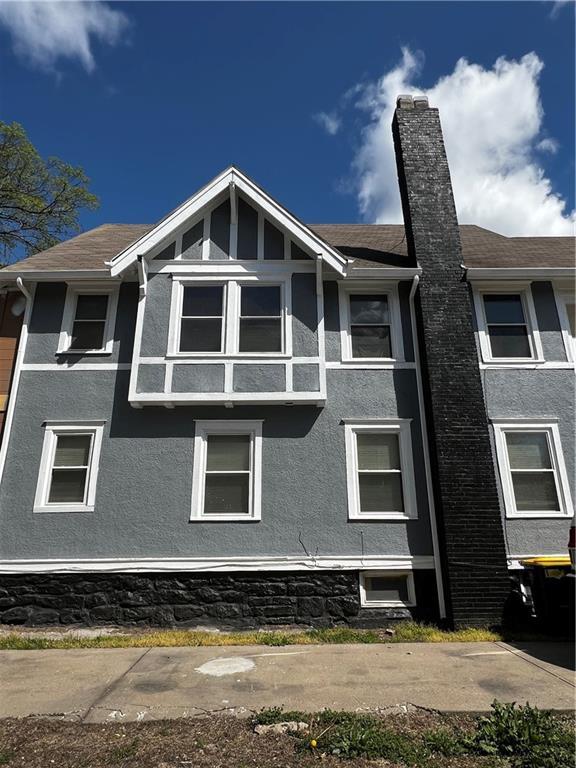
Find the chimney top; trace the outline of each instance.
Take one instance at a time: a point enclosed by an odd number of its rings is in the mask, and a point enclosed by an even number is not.
[[[428,98],[425,96],[418,96],[414,97],[409,94],[398,95],[396,105],[398,109],[412,110],[413,109],[426,109],[429,107]]]

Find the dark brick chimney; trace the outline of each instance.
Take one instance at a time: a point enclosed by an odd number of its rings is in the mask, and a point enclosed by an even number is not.
[[[408,249],[412,259],[423,269],[415,305],[421,352],[431,457],[448,616],[454,626],[499,624],[502,620],[504,604],[509,591],[506,555],[498,491],[473,326],[471,301],[463,270],[461,245],[450,175],[438,110],[429,107],[427,99],[402,96],[398,99],[392,126]]]

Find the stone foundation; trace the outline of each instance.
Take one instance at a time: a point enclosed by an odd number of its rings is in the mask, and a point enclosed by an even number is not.
[[[132,625],[166,627],[213,626],[223,628],[253,628],[265,626],[292,625],[323,627],[346,625],[354,627],[382,626],[392,621],[414,618],[434,622],[438,616],[434,571],[414,571],[418,607],[367,609],[360,607],[358,571],[318,571],[235,573],[139,573],[33,574],[0,576],[0,623],[24,625]]]

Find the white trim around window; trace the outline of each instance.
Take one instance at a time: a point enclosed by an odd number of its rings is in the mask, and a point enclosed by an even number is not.
[[[253,421],[235,420],[209,420],[195,422],[192,501],[192,507],[190,520],[198,522],[257,521],[261,519],[262,452],[262,420]],[[226,475],[240,474],[248,476],[248,489],[247,512],[239,514],[228,514],[220,511],[211,513],[205,512],[207,477],[210,473]],[[249,456],[248,465],[237,468],[228,469],[224,466],[215,471],[208,470],[208,458],[209,440],[211,436],[229,437],[247,436],[249,444]]]
[[[576,339],[574,334],[574,330],[571,326],[567,305],[574,305],[576,297],[573,289],[561,288],[555,287],[554,290],[556,305],[566,352],[567,360],[572,363],[576,363]]]
[[[34,505],[34,512],[43,513],[66,512],[90,512],[94,510],[98,472],[103,432],[104,421],[86,421],[84,422],[45,422],[44,438],[37,486]],[[68,502],[62,501],[50,501],[51,491],[55,471],[70,471],[84,474],[84,481],[82,499]],[[74,437],[75,436],[89,438],[89,446],[85,460],[68,465],[60,463],[55,466],[59,437]]]
[[[487,284],[474,284],[473,289],[473,297],[478,329],[479,339],[483,362],[497,364],[505,366],[528,362],[536,363],[544,362],[544,355],[535,310],[530,283],[514,281],[506,284],[495,285]],[[520,297],[524,319],[524,323],[511,323],[525,326],[530,350],[530,355],[526,357],[504,357],[494,356],[492,349],[484,300],[485,296],[499,295],[516,295]]]
[[[530,419],[528,420],[493,420],[493,425],[498,463],[507,518],[572,518],[574,514],[567,473],[563,455],[558,424],[550,419]],[[514,488],[514,480],[518,481],[521,473],[541,474],[543,479],[552,478],[554,488],[557,501],[557,509],[520,509],[517,501]],[[508,440],[509,435],[531,435],[540,437],[541,448],[545,448],[542,466],[535,465],[533,461],[527,461],[530,467],[511,466],[510,447]]]
[[[231,278],[224,276],[195,276],[191,278],[173,275],[167,357],[179,357],[192,358],[196,357],[225,358],[286,358],[292,356],[292,329],[291,282],[290,275],[282,274],[271,276],[249,275]],[[269,352],[264,351],[244,352],[239,351],[240,338],[241,290],[243,286],[279,286],[280,293],[281,350]],[[197,287],[202,285],[223,287],[222,336],[220,350],[211,352],[201,351],[180,351],[180,340],[184,292],[185,287]]]
[[[353,363],[356,367],[360,366],[368,368],[375,364],[380,364],[385,361],[397,361],[401,362],[405,360],[402,329],[402,323],[397,282],[393,284],[385,284],[372,282],[358,282],[348,283],[344,281],[339,281],[339,300],[341,353],[342,363]],[[389,322],[382,325],[390,325],[390,339],[391,353],[389,357],[355,357],[353,353],[350,302],[350,297],[357,295],[380,295],[387,298]]]
[[[412,570],[374,570],[372,571],[360,571],[360,602],[362,607],[370,608],[389,607],[416,607],[416,598],[414,576]],[[373,588],[382,584],[377,585],[374,580],[383,580],[387,579],[397,581],[401,579],[406,579],[406,599],[402,598],[398,589],[393,586],[388,590],[380,590]]]
[[[94,283],[68,283],[61,329],[59,339],[57,354],[75,355],[108,354],[112,353],[116,317],[119,294],[119,282],[109,283]],[[79,349],[71,347],[79,297],[88,295],[100,295],[107,296],[107,302],[102,344],[100,348]],[[103,322],[100,320],[84,320],[79,322]]]
[[[387,420],[345,421],[345,440],[347,471],[348,514],[349,520],[405,520],[418,518],[417,507],[410,419]],[[397,509],[362,511],[360,484],[360,475],[368,474],[398,476],[401,499]],[[397,442],[399,466],[370,469],[362,469],[359,465],[358,436],[377,435],[393,436]]]

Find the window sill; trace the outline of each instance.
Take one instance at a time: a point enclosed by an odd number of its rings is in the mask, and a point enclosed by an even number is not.
[[[55,354],[56,357],[69,356],[77,356],[96,355],[100,356],[111,355],[113,351],[110,349],[94,350],[78,350],[64,349],[62,350],[57,350]]]
[[[485,364],[506,366],[523,365],[537,365],[545,363],[545,358],[492,358],[486,357],[482,360]]]
[[[540,512],[506,512],[506,519],[535,519],[539,520],[544,519],[572,519],[574,516],[574,512]]]
[[[389,521],[403,521],[418,520],[418,515],[410,515],[398,513],[392,513],[388,514],[380,513],[370,515],[366,514],[362,515],[349,515],[347,519],[351,522]]]
[[[361,602],[361,608],[367,608],[365,609],[376,608],[409,608],[416,607],[416,603],[408,602],[378,601],[372,602]]]
[[[277,360],[281,361],[291,359],[292,355],[285,353],[237,353],[229,354],[218,352],[219,353],[201,352],[194,353],[186,352],[168,352],[165,359],[177,359],[194,360],[198,359],[204,362],[206,359],[224,361],[236,361],[240,360],[257,362],[261,360]]]
[[[94,512],[95,507],[92,505],[82,505],[73,504],[69,505],[50,505],[38,506],[33,508],[33,513],[47,514],[54,513],[73,513]]]
[[[218,517],[214,516],[194,516],[190,517],[189,522],[194,523],[211,523],[234,522],[240,522],[247,523],[260,522],[261,518],[252,516],[233,516],[223,515]]]

